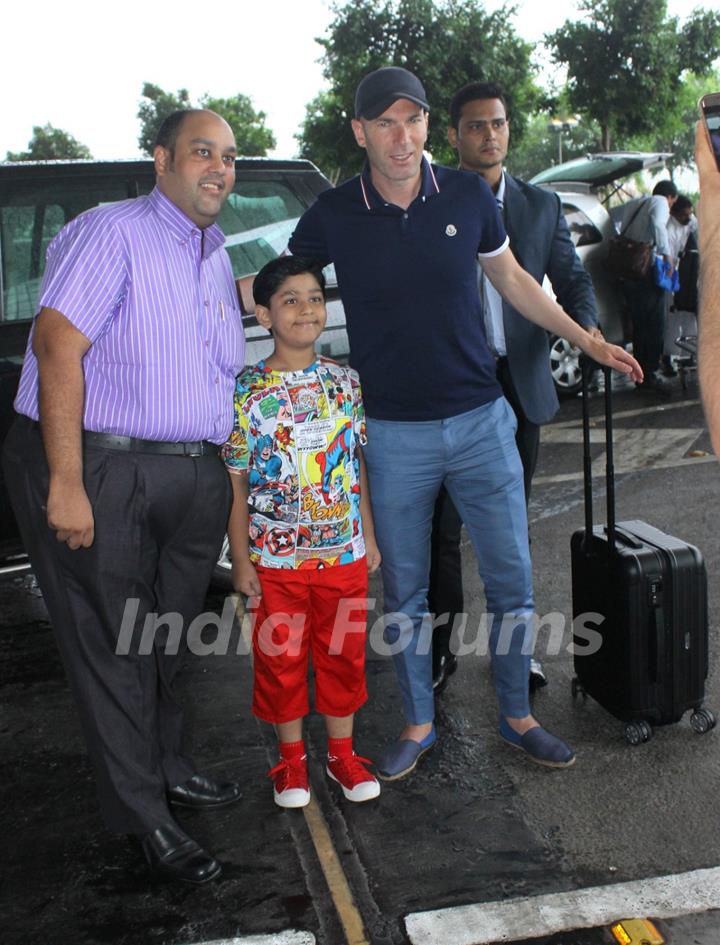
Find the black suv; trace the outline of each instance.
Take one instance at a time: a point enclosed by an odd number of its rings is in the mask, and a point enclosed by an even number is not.
[[[151,160],[100,162],[89,161],[0,163],[0,444],[4,439],[13,417],[13,403],[43,271],[47,246],[59,230],[72,218],[91,207],[149,193],[155,184],[154,166]],[[236,182],[218,221],[226,236],[226,243],[236,279],[253,273],[283,251],[300,215],[330,183],[311,162],[303,160],[280,160],[261,158],[239,158],[236,163]],[[15,568],[22,548],[0,472],[0,572]],[[331,276],[329,290],[328,321],[319,350],[335,357],[346,358],[348,349],[344,315]],[[251,313],[242,315],[248,342],[247,359],[250,363],[270,352],[267,333],[259,327]]]

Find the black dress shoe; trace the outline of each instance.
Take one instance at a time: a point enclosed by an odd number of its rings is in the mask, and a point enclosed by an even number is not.
[[[153,872],[166,878],[198,885],[208,882],[217,877],[221,872],[222,866],[193,840],[175,823],[167,823],[160,826],[156,830],[141,837],[141,845],[146,858]]]
[[[221,782],[212,780],[196,773],[188,781],[168,789],[167,793],[168,799],[173,805],[198,809],[205,809],[220,808],[231,804],[240,799],[242,795],[239,784],[235,782]]]
[[[675,388],[673,384],[656,372],[656,374],[646,375],[644,380],[640,383],[636,383],[636,389],[646,392],[657,394],[664,397],[670,396]]]
[[[457,670],[457,657],[449,652],[436,655],[433,652],[433,692],[437,695],[441,693],[445,688],[449,678]]]

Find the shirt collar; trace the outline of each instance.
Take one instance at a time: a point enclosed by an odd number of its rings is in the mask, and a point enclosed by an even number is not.
[[[367,161],[359,178],[362,198],[368,210],[390,205],[377,191],[372,183],[369,164]],[[420,199],[424,202],[427,197],[437,194],[440,190],[435,174],[431,165],[423,155],[421,162],[421,183],[418,195],[415,199]]]
[[[217,224],[201,229],[175,204],[156,186],[147,197],[154,211],[173,236],[182,244],[190,239],[204,236],[203,243],[203,257],[207,258],[224,244],[225,236]]]
[[[504,170],[501,175],[500,181],[497,192],[494,195],[496,200],[499,205],[504,205],[505,201],[506,181]]]

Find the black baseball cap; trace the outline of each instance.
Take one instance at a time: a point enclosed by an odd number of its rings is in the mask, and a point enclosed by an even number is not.
[[[417,77],[409,71],[401,67],[383,67],[368,74],[360,82],[357,88],[355,98],[355,118],[375,119],[379,116],[398,99],[407,99],[419,105],[425,110],[429,111],[425,90]]]

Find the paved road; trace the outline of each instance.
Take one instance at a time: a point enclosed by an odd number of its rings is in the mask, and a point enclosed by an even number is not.
[[[227,622],[226,655],[191,656],[183,677],[198,768],[231,774],[244,782],[245,797],[239,806],[209,815],[183,815],[185,825],[226,863],[222,880],[201,891],[148,883],[137,849],[104,833],[95,809],[92,780],[41,598],[27,577],[0,585],[2,806],[6,827],[0,917],[3,945],[99,945],[105,943],[176,945],[237,940],[255,945],[393,945],[532,941],[555,945],[587,945],[609,940],[607,930],[558,932],[632,914],[658,917],[657,926],[666,942],[720,944],[720,870],[720,831],[715,814],[720,758],[720,731],[697,737],[686,722],[658,731],[650,742],[634,750],[625,745],[621,725],[590,700],[572,702],[569,624],[562,635],[541,631],[539,645],[550,683],[534,700],[538,717],[573,743],[579,756],[575,768],[557,773],[534,766],[499,740],[487,655],[466,654],[438,707],[439,744],[409,780],[385,786],[378,803],[351,806],[323,776],[323,727],[313,718],[308,726],[314,801],[304,814],[276,809],[265,772],[274,760],[272,731],[249,715],[250,667],[239,623]],[[720,679],[716,667],[720,618],[718,471],[693,387],[661,405],[633,390],[616,395],[617,518],[641,518],[697,544],[706,556],[710,580],[711,667],[706,704],[720,710]],[[579,402],[569,401],[546,432],[530,513],[538,613],[564,620],[570,613],[569,536],[583,522]],[[359,717],[357,749],[372,758],[399,727],[399,702],[389,659],[370,648],[368,668],[370,701]],[[469,615],[464,639],[471,639],[485,609],[470,547],[463,556]],[[603,469],[602,429],[596,426],[593,449],[596,470]],[[222,614],[224,598],[211,593],[207,611]],[[221,636],[209,626],[204,636],[209,651]],[[601,477],[595,517],[603,517]],[[379,616],[382,588],[373,583]]]

